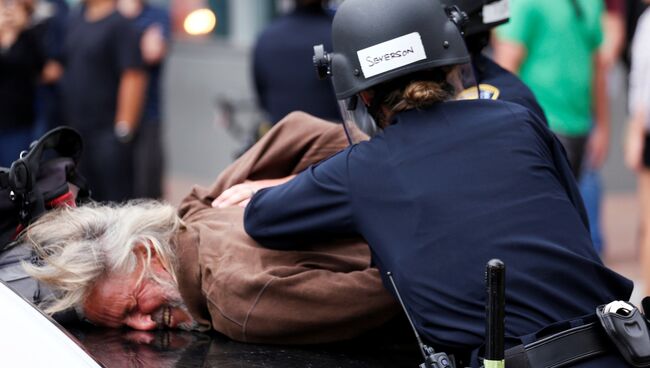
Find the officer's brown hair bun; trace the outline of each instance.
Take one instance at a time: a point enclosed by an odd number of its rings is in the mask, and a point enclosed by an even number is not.
[[[383,99],[383,103],[394,112],[399,112],[411,109],[420,109],[429,107],[436,103],[453,99],[457,92],[451,81],[458,75],[457,67],[445,67],[425,71],[413,74],[386,84],[380,87],[384,91],[388,91]]]
[[[449,93],[445,88],[446,82],[426,81],[416,81],[418,82],[413,82],[406,86],[402,95],[402,101],[393,108],[395,109],[403,106],[398,106],[403,104],[405,109],[414,108],[421,108],[428,107],[437,102],[441,102],[449,98]]]

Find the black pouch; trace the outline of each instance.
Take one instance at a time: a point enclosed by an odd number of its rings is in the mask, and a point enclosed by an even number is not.
[[[639,309],[629,303],[616,301],[606,305],[602,305],[596,308],[596,313],[605,331],[610,339],[627,362],[635,367],[650,367],[650,336],[648,322]]]
[[[49,131],[36,141],[12,163],[11,168],[0,167],[0,252],[14,240],[24,228],[48,210],[65,204],[74,205],[76,198],[78,202],[89,199],[89,191],[85,180],[78,170],[78,163],[81,157],[83,146],[82,139],[79,133],[71,128],[62,126]],[[78,188],[76,196],[70,191],[70,183]]]
[[[77,203],[88,199],[90,193],[83,177],[78,170],[78,163],[81,157],[83,147],[81,135],[70,127],[58,127],[48,132],[35,142],[8,168],[0,167],[0,279],[25,298],[35,304],[47,298],[52,292],[44,285],[29,276],[22,266],[22,262],[34,263],[38,261],[30,246],[18,244],[15,240],[22,230],[49,210],[66,205],[73,206]],[[53,316],[58,322],[72,322],[77,317],[73,309]],[[71,188],[71,183],[79,191],[75,194]]]

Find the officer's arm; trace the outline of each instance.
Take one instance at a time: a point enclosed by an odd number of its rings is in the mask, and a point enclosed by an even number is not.
[[[319,240],[324,240],[342,235],[354,233],[351,204],[349,197],[347,182],[347,162],[349,150],[344,150],[329,159],[309,168],[287,183],[274,187],[261,190],[253,196],[245,211],[244,224],[247,233],[261,244],[267,247],[277,249],[290,249]]]

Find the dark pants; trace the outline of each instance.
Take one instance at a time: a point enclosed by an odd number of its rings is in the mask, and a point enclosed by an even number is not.
[[[112,130],[103,130],[82,134],[84,141],[84,150],[80,164],[81,173],[86,177],[93,199],[99,201],[123,201],[134,198],[133,193],[133,154],[132,144],[119,142],[115,137]]]
[[[576,180],[579,180],[580,176],[586,148],[586,144],[588,140],[589,135],[579,136],[566,136],[556,133],[554,133],[563,146],[567,154],[567,158],[571,167],[573,173]]]
[[[162,186],[164,162],[164,157],[162,145],[161,127],[159,122],[147,122],[139,127],[138,132],[133,142],[134,158],[133,168],[134,194],[135,198],[142,198],[161,199],[163,193]]]

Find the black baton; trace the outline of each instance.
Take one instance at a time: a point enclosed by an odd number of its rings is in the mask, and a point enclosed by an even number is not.
[[[486,272],[486,285],[487,291],[486,314],[486,336],[484,366],[486,368],[505,368],[504,353],[505,306],[505,265],[501,260],[493,259],[487,263]]]

